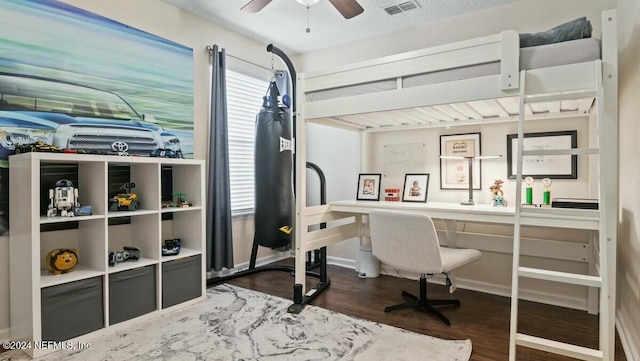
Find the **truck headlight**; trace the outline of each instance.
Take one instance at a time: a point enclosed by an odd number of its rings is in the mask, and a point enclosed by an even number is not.
[[[10,150],[14,150],[16,144],[26,144],[35,143],[40,141],[51,146],[53,138],[54,130],[31,129],[27,128],[9,127],[0,127],[0,145]]]

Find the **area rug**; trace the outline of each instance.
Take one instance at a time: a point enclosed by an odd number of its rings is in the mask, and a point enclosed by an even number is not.
[[[87,339],[92,349],[79,351],[62,350],[38,359],[45,360],[85,361],[90,360],[197,360],[280,361],[289,360],[302,361],[321,360],[388,361],[393,360],[464,361],[469,360],[471,352],[471,340],[443,340],[378,323],[357,319],[338,313],[310,305],[306,306],[299,315],[286,313],[291,301],[238,287],[222,284],[208,290],[206,301],[138,323],[116,331],[98,339]],[[25,354],[15,351],[0,353],[0,361],[28,360]]]

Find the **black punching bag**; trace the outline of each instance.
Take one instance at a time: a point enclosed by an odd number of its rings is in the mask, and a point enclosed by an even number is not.
[[[278,103],[279,92],[276,83],[272,81],[264,98],[262,107],[256,118],[255,165],[255,240],[260,246],[272,248],[288,248],[291,242],[293,224],[292,223],[293,192],[292,181],[292,136],[290,116],[287,101]]]

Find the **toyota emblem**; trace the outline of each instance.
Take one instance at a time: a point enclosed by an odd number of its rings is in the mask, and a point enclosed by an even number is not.
[[[127,143],[122,141],[116,141],[111,144],[111,148],[113,151],[120,152],[127,152],[129,147]]]

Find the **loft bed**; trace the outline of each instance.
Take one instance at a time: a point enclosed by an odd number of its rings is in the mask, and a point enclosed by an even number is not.
[[[340,123],[342,127],[369,131],[399,127],[449,126],[481,122],[494,122],[515,119],[518,115],[518,70],[533,70],[572,64],[592,62],[600,58],[600,40],[593,37],[518,49],[518,34],[510,30],[500,34],[389,57],[326,73],[310,75],[305,79],[305,118],[317,123],[332,125]],[[525,109],[528,116],[546,116],[550,113],[559,113],[563,116],[588,113],[595,98],[586,94],[584,98],[559,102],[534,104]],[[451,90],[467,89],[467,94],[456,93],[451,94]],[[326,88],[328,81],[335,81],[335,87]],[[419,99],[404,98],[418,93]],[[401,99],[405,100],[397,104],[391,104]],[[444,97],[435,99],[436,94]],[[501,86],[495,87],[497,80]],[[348,81],[347,76],[355,78]]]
[[[600,174],[617,174],[617,56],[615,10],[603,11],[601,39],[587,38],[525,48],[520,47],[521,36],[512,29],[501,33],[370,60],[322,71],[297,75],[296,99],[299,99],[297,113],[296,144],[307,144],[307,124],[316,123],[360,132],[364,135],[371,132],[405,129],[531,120],[581,115],[590,115],[597,120],[598,146],[604,156],[598,163]],[[306,206],[306,150],[303,146],[296,149],[296,206],[295,241],[296,263],[293,303],[301,307],[316,296],[320,287],[305,292],[305,254],[331,244],[363,235],[362,218],[358,212],[349,212],[365,202],[348,201],[340,206],[331,203],[320,206]],[[614,237],[617,206],[617,185],[615,176],[599,178],[601,209],[595,219],[601,237]],[[577,222],[595,220],[592,216],[572,215],[556,220],[551,216],[541,214],[530,218],[523,218],[525,224],[565,227],[567,218]],[[609,254],[610,260],[604,267],[610,287],[615,287],[615,241]],[[615,302],[610,300],[605,312],[614,320]],[[610,335],[613,321],[600,328]],[[446,215],[447,209],[438,211]]]

